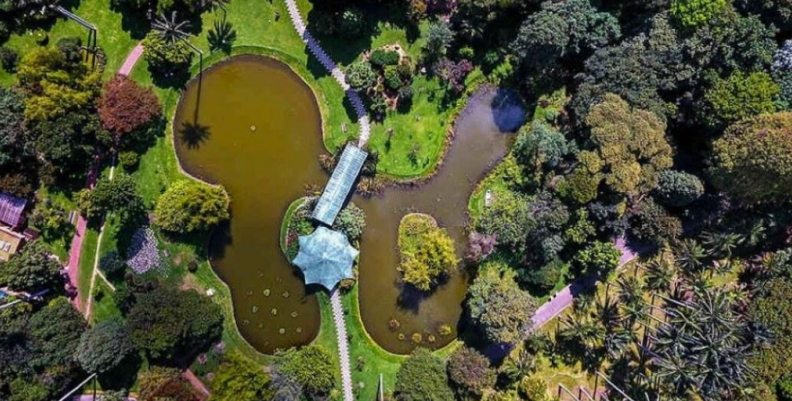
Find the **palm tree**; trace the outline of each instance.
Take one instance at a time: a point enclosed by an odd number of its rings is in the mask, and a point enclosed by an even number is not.
[[[169,19],[163,14],[151,24],[154,30],[160,33],[165,40],[171,44],[183,41],[186,41],[190,34],[187,30],[191,27],[190,23],[187,21],[178,21],[177,16],[177,12],[173,11]]]
[[[689,274],[699,270],[703,265],[706,254],[705,250],[694,240],[686,239],[687,240],[680,241],[675,248],[676,263],[684,272]]]
[[[208,41],[210,45],[210,49],[214,51],[219,50],[226,51],[226,52],[230,51],[231,45],[238,35],[233,28],[233,25],[225,19],[215,21],[213,28],[208,31]]]
[[[706,249],[709,255],[717,259],[730,258],[735,248],[742,243],[746,239],[741,235],[736,233],[716,232],[706,232],[701,235],[702,242]]]
[[[499,370],[512,382],[514,382],[528,375],[534,371],[536,366],[534,355],[529,352],[523,344],[519,346],[507,356]]]
[[[630,349],[629,345],[635,341],[634,331],[621,326],[615,326],[606,333],[604,337],[603,344],[606,354],[609,360],[614,361],[622,358]]]
[[[155,21],[152,24],[153,29],[159,33],[166,41],[172,45],[174,45],[180,42],[185,44],[198,54],[200,58],[200,69],[199,76],[202,76],[203,58],[203,52],[191,43],[190,43],[188,39],[191,35],[188,30],[191,26],[188,21],[178,21],[176,10],[171,13],[170,19],[163,14]]]
[[[670,260],[661,254],[650,260],[643,266],[646,272],[645,279],[646,283],[645,285],[648,290],[655,292],[667,292],[674,280],[675,272],[675,267],[672,260]]]
[[[601,348],[605,333],[605,327],[593,319],[589,313],[575,311],[575,312],[562,318],[562,327],[559,333],[560,337],[578,345],[585,349],[588,353],[593,352]]]
[[[205,0],[204,4],[213,10],[220,9],[223,13],[223,20],[225,21],[227,14],[227,10],[226,5],[230,4],[231,0]]]
[[[642,281],[638,278],[634,276],[629,276],[627,277],[621,277],[617,282],[619,289],[618,297],[621,304],[627,310],[626,314],[633,322],[637,319],[642,318],[646,312],[646,305],[643,298],[644,296],[644,286]]]

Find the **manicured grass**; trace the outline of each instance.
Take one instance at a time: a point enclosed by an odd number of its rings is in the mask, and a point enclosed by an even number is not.
[[[358,294],[358,289],[356,285],[350,292],[342,297],[343,306],[346,313],[346,326],[350,349],[350,363],[352,370],[352,380],[358,400],[376,400],[377,388],[380,374],[382,374],[386,393],[394,390],[396,374],[401,364],[407,357],[390,353],[378,346],[369,336],[364,327],[360,314]],[[358,369],[358,359],[365,361],[361,369]]]
[[[122,317],[121,313],[116,306],[114,293],[113,289],[108,286],[101,277],[97,277],[97,278],[92,296],[95,297],[92,304],[91,317],[90,315],[89,320],[92,324],[116,317]],[[96,294],[101,294],[100,298],[96,300]]]
[[[98,231],[93,228],[89,227],[84,234],[83,245],[81,251],[80,261],[78,275],[78,282],[77,284],[81,299],[82,305],[85,306],[89,295],[90,288],[90,284],[98,242]]]
[[[107,79],[113,76],[120,67],[127,55],[138,42],[132,37],[131,33],[125,30],[122,21],[122,14],[111,9],[110,0],[81,0],[78,7],[70,11],[95,25],[98,29],[97,43],[104,51],[107,57],[107,61],[104,78]],[[87,39],[87,30],[75,22],[59,16],[49,31],[49,44],[54,45],[61,37],[76,36],[82,38],[84,43]],[[21,56],[37,46],[35,39],[28,31],[11,36],[5,46],[19,51]],[[0,69],[0,84],[9,85],[15,82],[15,76]]]
[[[357,400],[375,400],[377,393],[380,374],[382,374],[386,394],[395,389],[396,375],[401,365],[407,356],[390,353],[379,346],[367,333],[359,309],[358,287],[356,286],[341,298],[346,317],[346,328],[349,339],[350,357],[350,363],[352,370],[352,380]],[[445,359],[463,343],[457,340],[434,352],[440,358]],[[362,369],[358,369],[357,363],[359,359],[364,361]]]

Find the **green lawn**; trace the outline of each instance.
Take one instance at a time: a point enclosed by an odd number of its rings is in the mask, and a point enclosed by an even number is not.
[[[70,10],[95,25],[98,30],[97,43],[104,51],[107,57],[105,79],[110,78],[118,70],[128,54],[136,44],[138,40],[134,39],[130,33],[124,29],[122,22],[122,14],[111,9],[110,0],[81,0],[78,7]],[[85,43],[87,39],[87,30],[75,22],[59,16],[49,32],[49,43],[54,45],[61,38],[69,36],[77,36],[82,38]],[[18,50],[22,56],[31,49],[38,46],[30,31],[12,35],[5,46]],[[7,86],[16,81],[14,76],[0,69],[0,83]]]
[[[93,324],[115,317],[122,317],[121,313],[115,305],[115,298],[113,289],[109,287],[101,277],[97,277],[93,294],[94,298],[92,306],[91,316],[89,318],[90,322]]]
[[[358,294],[358,287],[356,286],[341,298],[346,316],[346,327],[349,340],[350,358],[350,363],[352,370],[352,379],[357,399],[362,400],[375,400],[380,374],[382,374],[386,393],[394,391],[396,376],[400,366],[407,356],[390,353],[376,344],[366,331],[360,314]],[[454,341],[433,353],[439,357],[445,359],[463,343],[459,341]],[[358,360],[364,361],[362,365],[358,365]]]
[[[98,230],[88,227],[84,235],[83,244],[81,252],[78,276],[78,286],[82,305],[85,306],[89,295],[90,288],[90,284],[98,242]]]

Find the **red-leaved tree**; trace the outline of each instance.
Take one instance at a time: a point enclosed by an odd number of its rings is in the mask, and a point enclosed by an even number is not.
[[[134,81],[123,75],[117,75],[105,85],[104,92],[99,102],[98,109],[100,118],[105,129],[111,131],[117,138],[144,126],[160,113],[161,107],[157,98],[151,89],[141,87]]]

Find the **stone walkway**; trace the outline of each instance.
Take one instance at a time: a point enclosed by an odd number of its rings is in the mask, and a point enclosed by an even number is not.
[[[357,146],[362,147],[367,143],[371,132],[370,121],[359,93],[350,87],[343,72],[313,37],[307,29],[304,21],[300,13],[295,0],[285,0],[287,5],[290,18],[296,30],[310,51],[339,84],[343,88],[357,115],[360,128],[359,142]]]
[[[354,401],[348,346],[344,312],[342,307],[340,290],[336,289],[331,292],[331,304],[334,323],[336,330],[341,370],[344,401]]]
[[[313,56],[319,61],[344,90],[347,97],[353,106],[360,126],[359,147],[364,147],[370,137],[370,121],[359,93],[350,87],[343,72],[308,31],[295,0],[285,0],[287,5],[290,18],[296,30]],[[339,353],[344,401],[354,401],[352,381],[345,321],[340,292],[336,289],[331,294],[332,313],[336,330]]]

